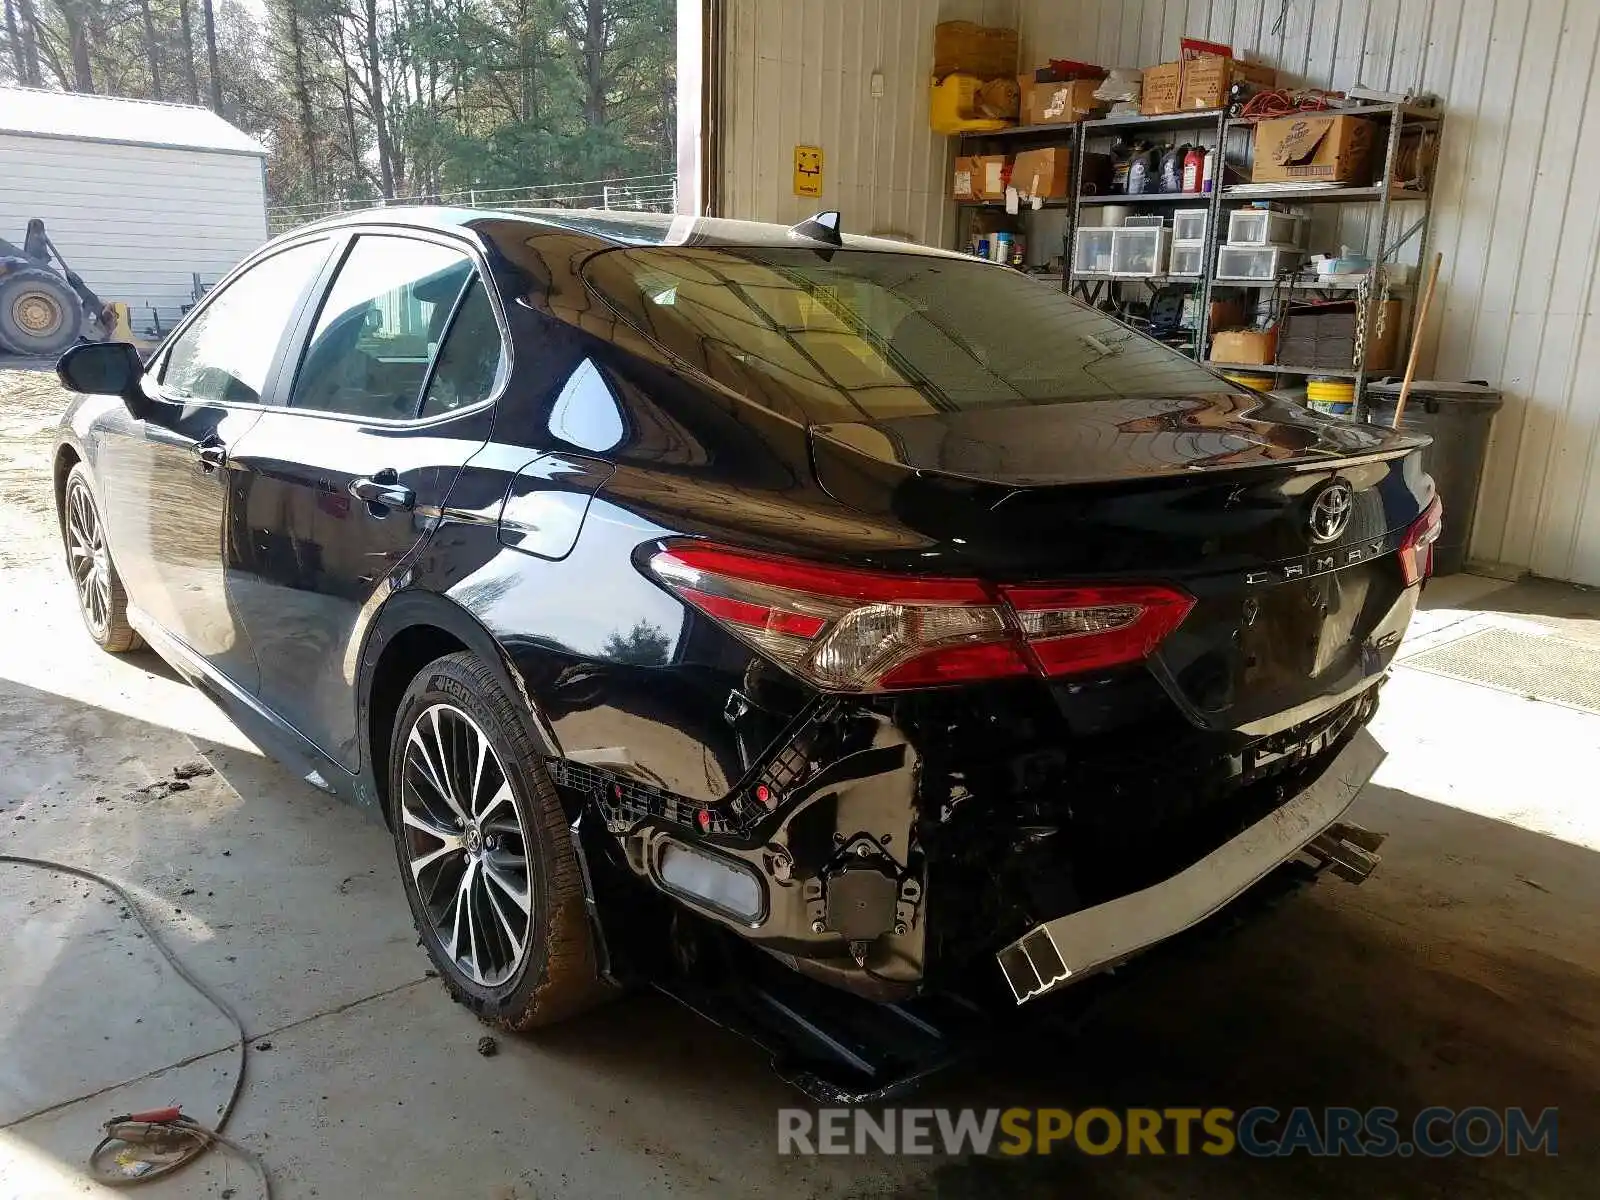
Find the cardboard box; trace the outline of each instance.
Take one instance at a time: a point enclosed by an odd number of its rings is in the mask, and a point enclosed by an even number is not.
[[[1011,182],[1023,197],[1055,198],[1069,196],[1071,188],[1070,148],[1063,146],[1052,146],[1017,152],[1012,168]]]
[[[1367,186],[1372,180],[1373,122],[1348,115],[1307,114],[1261,122],[1255,128],[1252,182],[1332,182],[1355,186]]]
[[[990,154],[958,158],[953,175],[952,195],[957,199],[988,201],[1003,200],[1006,186],[1010,181],[1012,161],[1011,156]]]
[[[1277,348],[1277,329],[1240,329],[1219,331],[1213,335],[1210,357],[1214,362],[1247,365],[1266,365],[1274,362]]]
[[[1096,80],[1085,79],[1055,83],[1039,83],[1025,76],[1018,76],[1020,90],[1019,123],[1023,125],[1074,123],[1095,115],[1104,105],[1093,96],[1099,84]]]
[[[1179,108],[1186,111],[1222,108],[1227,102],[1232,83],[1243,81],[1261,88],[1272,88],[1276,82],[1276,72],[1272,68],[1223,56],[1204,55],[1183,62]]]
[[[1143,69],[1140,102],[1140,112],[1144,115],[1160,115],[1179,111],[1181,103],[1183,63],[1171,62]]]
[[[952,175],[951,198],[957,201],[974,201],[978,199],[976,188],[980,169],[977,160],[974,156],[958,156],[954,162]]]
[[[957,71],[970,73],[984,80],[1016,74],[1018,54],[1018,32],[1014,29],[981,26],[967,21],[949,21],[936,24],[934,75],[941,78]]]

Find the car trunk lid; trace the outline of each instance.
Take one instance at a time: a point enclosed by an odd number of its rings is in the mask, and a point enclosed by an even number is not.
[[[810,431],[818,483],[843,503],[898,519],[928,540],[916,557],[918,570],[971,573],[1005,582],[1147,581],[1177,583],[1196,598],[1188,619],[1156,649],[1147,666],[1190,720],[1205,727],[1263,735],[1325,712],[1368,684],[1389,665],[1413,608],[1417,589],[1406,587],[1397,557],[1402,538],[1433,496],[1416,452],[1426,441],[1365,425],[1326,420],[1297,407],[1241,393],[998,407],[816,426]]]

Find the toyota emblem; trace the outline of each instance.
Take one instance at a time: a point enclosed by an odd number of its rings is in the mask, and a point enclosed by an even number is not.
[[[1311,506],[1309,524],[1312,541],[1318,543],[1334,542],[1346,531],[1353,509],[1353,491],[1350,484],[1342,479],[1336,479],[1317,495]]]

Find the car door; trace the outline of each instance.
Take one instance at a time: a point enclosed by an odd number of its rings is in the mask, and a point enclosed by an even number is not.
[[[272,398],[273,380],[298,312],[327,258],[331,240],[318,238],[288,246],[250,265],[219,289],[181,326],[153,364],[144,386],[153,399],[148,416],[101,443],[96,460],[109,539],[132,606],[194,656],[249,692],[258,683],[255,656],[228,599],[227,578],[244,550],[231,535],[237,476],[228,456],[229,447],[257,422]]]
[[[298,366],[283,405],[265,413],[229,455],[246,477],[242,535],[255,546],[259,569],[236,577],[231,593],[260,662],[258,694],[262,704],[351,771],[360,765],[354,692],[361,630],[399,580],[408,556],[435,524],[460,467],[489,439],[493,395],[508,367],[501,318],[469,245],[451,239],[390,232],[361,232],[349,240],[321,304],[304,315]]]

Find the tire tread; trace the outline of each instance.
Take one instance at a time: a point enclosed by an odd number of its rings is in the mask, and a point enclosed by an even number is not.
[[[400,706],[391,742],[390,778],[409,711],[416,697],[435,691],[440,678],[455,682],[492,716],[496,733],[511,743],[509,748],[526,788],[544,885],[536,910],[543,922],[545,954],[541,977],[526,994],[520,985],[504,1002],[478,996],[460,987],[447,969],[439,972],[451,997],[487,1022],[514,1033],[565,1020],[604,1001],[614,990],[599,977],[593,937],[588,920],[581,870],[572,844],[568,822],[557,792],[519,710],[488,666],[475,654],[463,650],[433,661],[416,676]],[[418,904],[411,903],[413,922],[426,947],[428,933]]]

